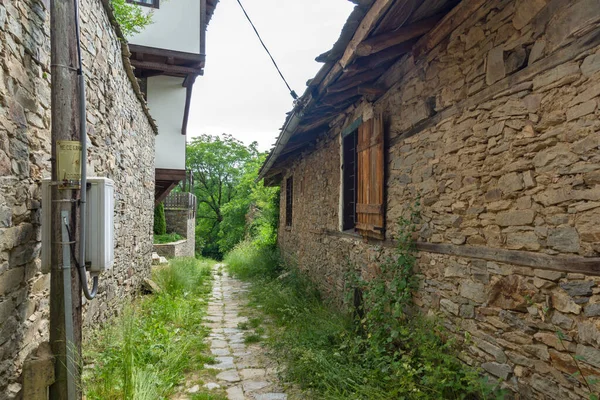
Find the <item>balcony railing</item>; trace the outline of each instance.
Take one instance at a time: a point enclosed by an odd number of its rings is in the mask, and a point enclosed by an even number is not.
[[[178,193],[171,192],[166,198],[164,202],[164,206],[165,210],[188,210],[190,213],[189,218],[195,218],[196,214],[197,206],[197,201],[196,196],[191,193],[187,193],[177,192]]]

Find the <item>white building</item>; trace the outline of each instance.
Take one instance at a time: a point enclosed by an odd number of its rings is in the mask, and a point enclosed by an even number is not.
[[[135,69],[135,74],[141,81],[152,116],[156,119],[159,131],[156,141],[155,179],[156,183],[155,195],[156,203],[162,201],[177,184],[186,178],[186,141],[187,125],[193,85],[197,76],[202,75],[205,62],[205,36],[207,25],[219,0],[127,0],[132,3],[147,7],[147,12],[153,12],[153,23],[129,39],[129,46],[131,53],[131,62]]]

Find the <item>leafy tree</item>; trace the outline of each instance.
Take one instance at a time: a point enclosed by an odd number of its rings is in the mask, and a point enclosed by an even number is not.
[[[121,28],[126,38],[136,33],[139,33],[143,28],[152,23],[153,12],[144,13],[141,6],[129,3],[125,0],[111,0],[114,11],[115,17]]]
[[[248,147],[228,134],[221,137],[203,135],[193,139],[187,148],[187,167],[193,172],[195,181],[194,192],[198,200],[196,235],[201,240],[197,241],[197,251],[208,257],[221,258],[224,253],[245,237],[245,219],[251,200],[251,195],[254,184],[259,156],[256,141]]]

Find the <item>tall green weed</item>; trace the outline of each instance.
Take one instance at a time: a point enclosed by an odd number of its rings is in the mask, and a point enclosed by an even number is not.
[[[281,272],[279,253],[275,246],[261,244],[251,240],[245,240],[237,245],[225,256],[224,261],[227,265],[230,272],[234,275],[242,279],[265,278],[274,278]]]
[[[204,355],[206,345],[203,340],[209,332],[202,324],[202,318],[205,314],[206,298],[210,292],[210,262],[190,259],[172,259],[171,265],[156,272],[154,278],[162,289],[161,293],[149,296],[129,306],[122,315],[93,333],[84,345],[84,354],[88,364],[84,372],[84,391],[88,400],[156,400],[169,398],[188,372],[202,369],[203,365],[212,359]]]
[[[270,341],[278,356],[287,362],[286,377],[308,391],[310,398],[329,399],[486,399],[502,398],[502,393],[480,376],[478,372],[464,364],[457,357],[459,350],[452,340],[447,340],[445,330],[437,320],[423,317],[412,311],[412,293],[418,286],[414,276],[415,252],[411,237],[418,214],[414,211],[410,218],[401,220],[398,240],[399,246],[394,256],[381,265],[381,274],[375,279],[365,281],[353,274],[348,274],[347,290],[349,294],[363,300],[353,312],[343,313],[323,302],[314,284],[293,267],[282,268],[276,258],[277,254],[272,248],[244,242],[227,255],[225,260],[233,274],[254,282],[251,294],[252,303],[272,317],[275,325]]]

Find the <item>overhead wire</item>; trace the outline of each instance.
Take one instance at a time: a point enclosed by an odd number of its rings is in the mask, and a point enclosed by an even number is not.
[[[237,0],[237,2],[241,8],[244,14],[251,25],[260,42],[270,58],[281,78],[284,82],[290,92],[291,96],[296,100],[298,96],[294,90],[293,91],[284,76],[275,60],[271,54],[269,50],[262,39],[258,31],[245,9],[241,2],[241,0]]]

